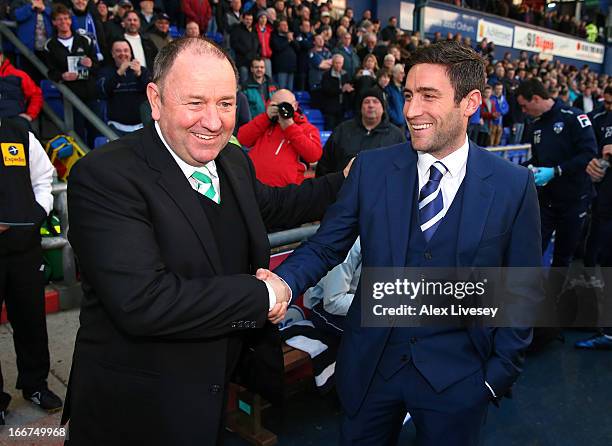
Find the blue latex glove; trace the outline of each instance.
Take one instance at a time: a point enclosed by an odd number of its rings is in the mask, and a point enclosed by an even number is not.
[[[550,167],[537,167],[538,171],[534,174],[536,186],[543,186],[547,184],[554,176],[554,168]]]

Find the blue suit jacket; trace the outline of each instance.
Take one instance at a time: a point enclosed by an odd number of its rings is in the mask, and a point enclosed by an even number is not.
[[[363,267],[404,267],[406,263],[412,207],[416,205],[411,192],[417,179],[417,155],[408,142],[382,149],[360,152],[336,202],[328,210],[317,233],[293,253],[276,271],[290,286],[295,296],[316,283],[328,271],[343,260],[357,236],[361,236]],[[541,248],[539,206],[533,177],[527,169],[509,162],[470,143],[466,173],[456,258],[448,260],[448,266],[469,267],[487,267],[504,266],[537,267],[541,261]],[[340,398],[349,416],[357,412],[367,391],[390,332],[390,328],[365,328],[361,326],[361,305],[358,291],[347,316],[347,322],[337,360],[336,379]],[[521,371],[524,349],[531,343],[532,329],[469,328],[469,335],[481,358],[488,382],[498,395],[504,395]],[[539,290],[528,291],[532,296],[540,296]],[[440,364],[441,369],[452,368],[452,364]]]

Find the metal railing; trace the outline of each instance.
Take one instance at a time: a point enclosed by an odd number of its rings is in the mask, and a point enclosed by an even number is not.
[[[109,127],[76,95],[71,90],[61,83],[53,82],[54,86],[61,92],[63,100],[64,114],[63,120],[45,103],[43,107],[43,112],[62,132],[67,134],[74,138],[77,143],[81,147],[87,152],[90,149],[81,139],[74,129],[74,109],[75,107],[84,117],[88,121],[104,136],[112,140],[118,139],[118,135]],[[4,37],[13,44],[19,51],[21,56],[26,58],[30,63],[46,77],[48,77],[48,69],[15,35],[11,29],[15,27],[15,22],[0,22],[0,46]]]

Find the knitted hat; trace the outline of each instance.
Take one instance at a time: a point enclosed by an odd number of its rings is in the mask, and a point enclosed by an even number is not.
[[[370,97],[374,97],[378,99],[385,108],[385,102],[383,94],[381,89],[377,87],[373,87],[368,89],[362,94],[360,101],[360,106],[361,106],[365,98]]]

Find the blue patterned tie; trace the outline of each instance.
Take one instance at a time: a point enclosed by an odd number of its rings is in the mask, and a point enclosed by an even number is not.
[[[441,161],[436,161],[431,166],[429,170],[429,181],[421,188],[419,196],[419,214],[420,226],[427,243],[430,240],[439,225],[442,218],[442,212],[444,208],[443,198],[440,184],[443,176],[448,170]]]

